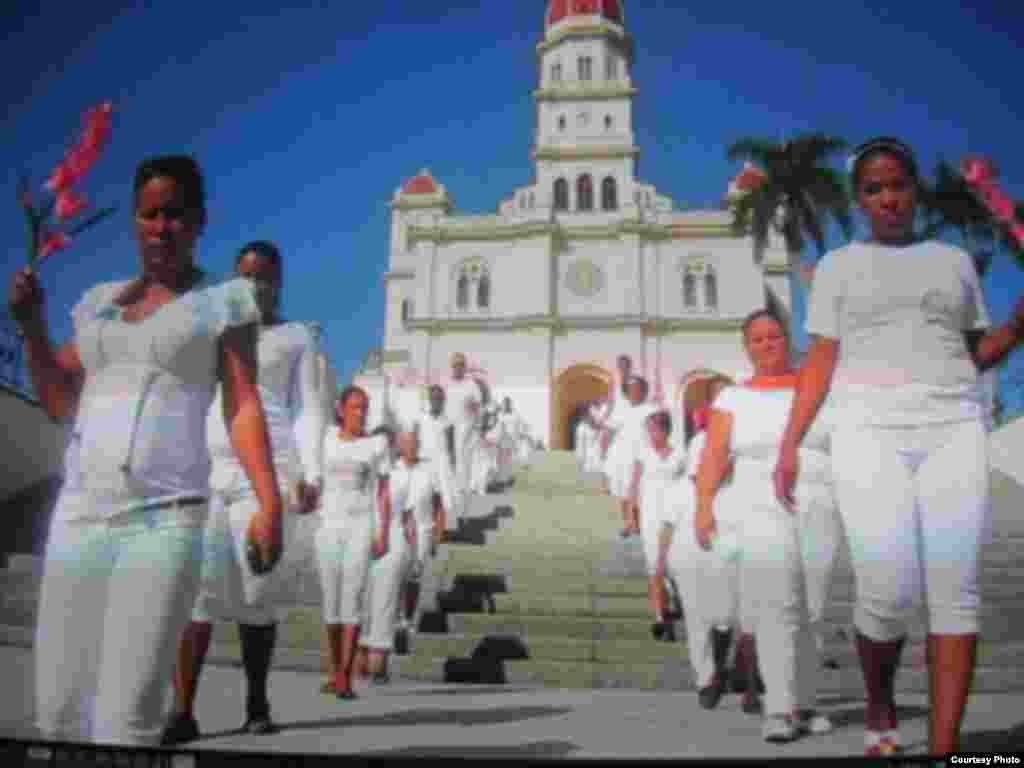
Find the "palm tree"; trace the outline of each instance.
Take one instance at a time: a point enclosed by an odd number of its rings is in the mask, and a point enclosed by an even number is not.
[[[735,228],[739,232],[752,234],[754,242],[754,261],[760,265],[771,231],[782,235],[788,256],[790,283],[794,288],[800,284],[796,278],[802,252],[808,236],[814,242],[820,258],[826,250],[823,218],[829,216],[837,222],[845,236],[850,239],[853,229],[849,195],[843,174],[822,163],[848,146],[844,140],[821,133],[811,133],[797,136],[782,143],[756,138],[742,138],[727,149],[728,159],[752,161],[761,171],[761,179],[748,186],[746,193],[734,201]]]

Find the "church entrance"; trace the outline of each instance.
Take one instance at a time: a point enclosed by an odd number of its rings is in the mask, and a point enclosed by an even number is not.
[[[612,379],[611,374],[601,367],[588,364],[580,364],[569,368],[562,372],[555,383],[552,393],[553,401],[551,411],[552,415],[551,448],[558,450],[575,450],[575,431],[581,417],[582,404],[590,400],[599,399],[607,396]]]

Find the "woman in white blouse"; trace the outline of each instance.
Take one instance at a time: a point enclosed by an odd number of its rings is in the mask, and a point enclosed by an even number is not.
[[[213,463],[211,509],[205,537],[203,573],[192,617],[180,640],[175,678],[175,713],[163,736],[164,745],[191,741],[200,735],[193,707],[202,667],[210,645],[213,619],[237,621],[247,686],[245,731],[256,735],[274,732],[266,686],[275,644],[283,568],[266,575],[254,574],[244,554],[244,534],[258,505],[220,417],[223,394],[220,390],[207,422],[207,436]],[[254,241],[241,248],[236,263],[237,273],[264,287],[260,294],[261,323],[258,342],[259,391],[268,422],[276,472],[288,511],[307,515],[316,506],[321,485],[323,435],[325,415],[317,380],[315,339],[305,323],[283,321],[279,315],[283,263],[277,246],[265,241]],[[285,518],[285,545],[291,550],[294,527],[290,513]]]
[[[724,388],[714,402],[697,475],[696,540],[705,549],[711,549],[720,528],[734,532],[739,572],[740,619],[745,631],[752,631],[756,639],[758,664],[765,683],[763,738],[773,742],[789,741],[805,733],[831,730],[831,722],[814,711],[819,666],[811,630],[801,529],[803,522],[817,515],[811,510],[834,507],[829,461],[825,448],[827,435],[815,434],[806,441],[801,456],[805,470],[792,511],[785,508],[775,499],[772,478],[774,463],[794,393],[796,374],[790,365],[789,339],[783,322],[766,309],[748,315],[743,327],[744,344],[757,372],[744,386]],[[731,470],[730,483],[722,483]]]
[[[243,278],[214,286],[194,262],[194,250],[206,218],[203,177],[197,163],[188,156],[161,156],[140,163],[134,182],[134,214],[142,266],[140,278],[94,286],[73,310],[74,338],[55,350],[49,342],[39,281],[28,269],[14,275],[10,298],[12,313],[22,329],[35,389],[53,420],[75,419],[78,471],[66,479],[54,512],[47,546],[35,645],[37,726],[47,737],[152,745],[160,739],[177,640],[189,617],[198,585],[209,488],[210,459],[206,438],[206,420],[218,381],[225,391],[223,414],[233,444],[259,504],[246,533],[252,568],[264,573],[275,565],[281,550],[282,501],[274,471],[266,421],[257,388],[256,325],[260,317],[254,284]]]
[[[317,531],[315,544],[324,602],[323,608],[331,665],[331,677],[321,690],[344,700],[356,699],[352,682],[366,587],[371,560],[387,554],[391,520],[389,476],[391,470],[390,447],[386,435],[367,436],[365,429],[370,399],[363,389],[350,385],[340,395],[336,406],[337,428],[328,430],[324,440],[324,480],[321,528]]]
[[[972,257],[955,247],[915,237],[914,224],[919,185],[916,162],[909,146],[885,136],[862,144],[850,158],[855,194],[870,223],[872,237],[829,253],[817,269],[808,309],[807,332],[814,338],[800,372],[797,394],[778,456],[775,479],[777,497],[788,504],[801,469],[798,449],[828,391],[835,410],[831,455],[839,504],[849,543],[857,590],[856,641],[867,692],[866,750],[873,755],[899,750],[893,683],[905,639],[907,616],[923,585],[929,625],[930,750],[940,754],[955,751],[976,661],[980,597],[978,584],[979,554],[990,525],[985,399],[978,374],[998,364],[1024,337],[1024,300],[1018,303],[1011,322],[992,330]]]

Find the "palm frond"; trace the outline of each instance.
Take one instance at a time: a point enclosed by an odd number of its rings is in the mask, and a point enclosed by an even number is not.
[[[751,137],[745,137],[738,140],[728,147],[726,153],[728,159],[732,161],[743,160],[749,160],[764,163],[768,157],[779,152],[781,147],[775,142]]]

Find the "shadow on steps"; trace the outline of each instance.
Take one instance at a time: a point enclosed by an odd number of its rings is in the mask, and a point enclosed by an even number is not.
[[[493,685],[503,685],[507,683],[504,665],[505,660],[521,660],[530,658],[528,649],[520,638],[513,635],[497,635],[485,637],[476,647],[470,657],[451,657],[446,660],[444,668],[444,683],[459,683]]]

